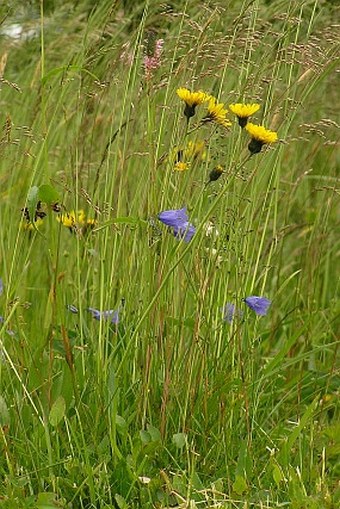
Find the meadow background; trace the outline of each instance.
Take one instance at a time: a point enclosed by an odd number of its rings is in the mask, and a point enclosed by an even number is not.
[[[6,0],[0,6],[0,316],[0,508],[255,508],[334,509],[340,505],[339,472],[339,302],[339,140],[339,3],[334,1],[207,1],[44,1],[18,2]],[[199,106],[187,129],[183,103],[176,94],[178,87],[207,91],[225,104],[256,101],[262,107],[252,120],[278,132],[279,142],[248,158],[248,137],[231,113],[229,130],[211,123],[199,127],[205,105]],[[197,230],[191,242],[180,241],[156,218],[160,211],[185,207]],[[241,300],[250,295],[266,296],[272,303],[267,316],[258,317]],[[165,40],[159,66],[147,75],[143,62],[159,38]],[[119,311],[119,323],[94,319],[88,308]],[[46,216],[31,226],[22,215],[23,207],[33,219],[39,200]],[[223,319],[223,308],[230,301],[240,310],[231,323]],[[225,170],[219,179],[206,185],[210,172],[219,163]],[[190,165],[185,172],[174,169],[180,150]],[[71,229],[64,225],[61,215],[75,211],[76,223]],[[204,141],[204,149],[194,155],[187,145]]]

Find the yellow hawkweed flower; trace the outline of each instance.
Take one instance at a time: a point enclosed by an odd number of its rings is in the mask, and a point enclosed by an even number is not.
[[[183,162],[184,161],[179,161],[175,164],[174,169],[176,171],[181,171],[179,172],[185,171],[189,169],[189,163]]]
[[[228,127],[232,124],[226,117],[227,111],[224,107],[224,103],[217,103],[216,98],[210,96],[208,104],[208,114],[203,118],[203,122],[207,122],[211,121],[215,122],[224,127]]]
[[[201,104],[208,100],[208,95],[202,91],[192,92],[188,88],[180,87],[176,92],[180,99],[185,102],[184,114],[189,122],[190,117],[195,116],[195,110],[196,106]]]
[[[184,171],[189,169],[191,164],[198,160],[201,161],[206,160],[205,141],[201,140],[199,141],[189,141],[186,146],[180,147],[174,147],[169,156],[168,159],[174,167],[172,168],[176,171]]]
[[[71,229],[75,227],[77,222],[76,219],[76,215],[74,210],[71,211],[64,214],[58,215],[56,219],[57,219],[58,222],[62,223],[62,225]]]
[[[263,126],[256,125],[251,123],[248,123],[245,128],[252,138],[248,146],[249,151],[253,154],[260,152],[263,145],[266,144],[270,144],[276,142],[278,139],[277,133],[273,131],[268,130]]]
[[[251,104],[246,104],[237,103],[233,104],[230,104],[229,107],[230,111],[235,114],[238,118],[238,121],[241,128],[245,127],[248,121],[248,118],[258,111],[260,109],[260,105],[259,105],[255,103]]]
[[[196,159],[205,160],[206,158],[205,142],[202,140],[200,140],[195,142],[191,141],[188,142],[187,146],[184,151],[184,156],[185,154],[186,158],[195,160]]]
[[[89,219],[91,218],[86,219],[85,211],[81,209],[77,211],[77,213],[73,210],[64,214],[60,215],[56,218],[58,222],[62,223],[62,225],[68,228],[72,231],[82,228],[86,229],[87,226],[93,227],[96,223],[95,219]]]
[[[34,224],[33,226],[32,222],[22,221],[21,224],[22,229],[26,230],[27,231],[31,231],[35,229],[40,227],[43,223],[43,220],[40,218],[36,218],[38,219],[34,220]]]

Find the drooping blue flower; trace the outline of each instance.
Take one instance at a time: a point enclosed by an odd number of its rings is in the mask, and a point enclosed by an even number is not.
[[[190,223],[189,222],[185,222],[179,226],[173,227],[174,234],[176,238],[180,239],[183,238],[185,242],[189,242],[192,238],[196,231],[196,228]]]
[[[119,322],[119,311],[117,310],[107,310],[101,311],[97,309],[93,308],[87,308],[87,310],[91,313],[93,318],[97,320],[101,320],[101,319],[110,321],[110,323],[114,324],[118,324]]]
[[[228,302],[222,309],[223,316],[223,320],[229,323],[232,323],[233,319],[238,318],[242,318],[243,314],[242,310],[238,308],[232,303]]]
[[[0,277],[0,295],[3,293],[4,287],[3,281]]]
[[[222,308],[223,316],[223,320],[229,322],[227,323],[231,323],[234,317],[235,313],[235,305],[232,303],[228,303]]]
[[[169,210],[161,212],[158,216],[158,219],[166,225],[174,229],[173,230],[174,236],[178,239],[182,239],[182,237],[185,242],[189,242],[192,238],[196,231],[195,226],[188,222],[188,216],[186,211],[186,207],[176,210]]]
[[[173,210],[167,210],[162,212],[158,214],[158,219],[166,225],[174,228],[179,227],[188,221],[188,217],[186,209],[186,207],[181,208],[183,209]]]
[[[271,301],[265,297],[255,296],[250,296],[246,298],[245,297],[244,301],[248,307],[252,310],[258,315],[262,316],[266,315],[268,310],[271,303]]]

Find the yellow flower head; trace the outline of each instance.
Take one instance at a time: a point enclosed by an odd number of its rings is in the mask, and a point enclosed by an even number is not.
[[[241,128],[245,127],[248,121],[248,118],[258,111],[260,107],[261,106],[255,103],[251,104],[245,104],[237,103],[235,104],[230,104],[229,107],[230,111],[235,114],[238,118],[239,126],[240,124]]]
[[[205,122],[213,121],[224,127],[228,127],[232,124],[226,117],[227,111],[224,107],[224,103],[217,103],[216,98],[210,96],[208,104],[208,113],[203,120]]]
[[[22,229],[26,230],[27,231],[31,231],[35,229],[35,228],[39,228],[43,223],[43,221],[41,218],[37,218],[34,222],[34,226],[32,223],[33,222],[22,221],[21,225]]]
[[[256,125],[251,123],[246,124],[246,129],[252,138],[248,146],[249,150],[253,154],[260,152],[263,145],[266,144],[270,144],[276,142],[278,139],[277,133],[273,131],[267,129],[263,126]]]
[[[64,214],[58,215],[56,219],[57,219],[58,222],[62,223],[62,225],[71,229],[75,227],[77,222],[76,220],[76,216],[75,211],[71,211]]]
[[[207,94],[202,91],[194,92],[192,92],[186,88],[180,88],[176,90],[177,94],[179,97],[181,99],[190,107],[199,105],[205,102],[208,98]]]
[[[86,219],[85,211],[81,209],[76,212],[73,210],[64,214],[60,215],[56,218],[58,222],[62,223],[62,225],[68,228],[72,231],[83,227],[84,228],[87,226],[94,226],[97,222],[93,219]]]
[[[202,91],[192,92],[188,88],[180,87],[176,92],[180,99],[184,101],[186,105],[184,110],[184,114],[188,120],[195,115],[195,107],[203,103],[208,100],[208,95]]]
[[[189,169],[189,163],[183,162],[184,161],[179,161],[175,164],[174,169],[176,171],[181,171],[179,172],[185,171]]]
[[[187,146],[184,151],[184,155],[189,159],[196,159],[205,160],[206,156],[205,143],[203,140],[200,140],[195,142],[191,141],[188,142]]]
[[[168,159],[173,166],[174,171],[184,171],[189,169],[191,164],[197,161],[204,161],[206,158],[205,141],[200,140],[195,142],[189,141],[186,145],[181,147],[179,146],[174,147],[169,156]]]

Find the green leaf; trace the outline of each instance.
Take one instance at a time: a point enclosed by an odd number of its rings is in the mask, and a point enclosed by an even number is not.
[[[288,442],[287,445],[289,449],[292,448],[292,447],[302,430],[312,418],[317,407],[318,406],[319,396],[314,399],[314,400],[307,408],[305,412],[301,418],[299,424],[294,428],[292,432],[288,438]]]
[[[236,477],[238,476],[237,475],[245,477],[248,475],[251,470],[251,463],[249,455],[249,451],[248,442],[246,439],[241,441],[237,465],[236,468]]]
[[[27,206],[31,223],[35,226],[34,219],[39,199],[38,196],[39,190],[38,186],[32,186],[29,190],[27,196]]]
[[[177,447],[175,448],[182,449],[186,444],[186,442],[187,438],[185,433],[178,433],[173,435],[172,440],[173,444]]]
[[[37,506],[36,504],[37,509],[55,509],[56,507],[60,507],[58,503],[57,502],[56,495],[53,493],[48,492],[50,493],[39,493],[38,495],[37,502]]]
[[[119,508],[120,509],[128,509],[129,506],[128,505],[125,500],[121,495],[117,494],[115,494],[115,500]]]
[[[284,477],[280,468],[277,464],[274,464],[273,467],[272,475],[274,480],[277,485],[278,487],[282,481],[283,481]]]
[[[53,204],[59,201],[59,194],[57,190],[52,186],[47,184],[42,184],[44,185],[39,186],[38,195],[38,200],[40,200],[45,203],[49,205]]]
[[[236,475],[236,478],[234,483],[233,484],[233,491],[239,495],[241,495],[249,490],[248,489],[247,483],[244,477],[240,475]]]
[[[147,431],[151,437],[151,439],[154,443],[155,442],[161,441],[161,434],[159,430],[153,426],[148,424],[147,427]]]
[[[121,216],[108,221],[102,224],[98,227],[93,229],[93,231],[98,231],[106,228],[115,224],[122,224],[133,225],[135,226],[139,224],[147,224],[147,221],[144,220],[137,217],[129,216]]]
[[[115,421],[117,428],[119,432],[125,432],[127,428],[127,424],[125,420],[122,416],[118,415],[115,416]]]
[[[140,434],[141,441],[145,444],[149,443],[151,441],[151,437],[149,433],[148,432],[144,430],[140,430],[139,434]]]
[[[0,394],[0,427],[6,426],[10,424],[10,417],[7,405],[5,400]]]
[[[51,411],[50,409],[49,420],[50,424],[55,427],[58,425],[65,415],[66,405],[65,401],[63,397],[64,396],[59,396],[55,401],[52,406]]]
[[[39,190],[38,186],[32,186],[29,190],[27,196],[27,201],[29,206],[32,202],[35,202],[35,204],[38,200],[38,194]]]

